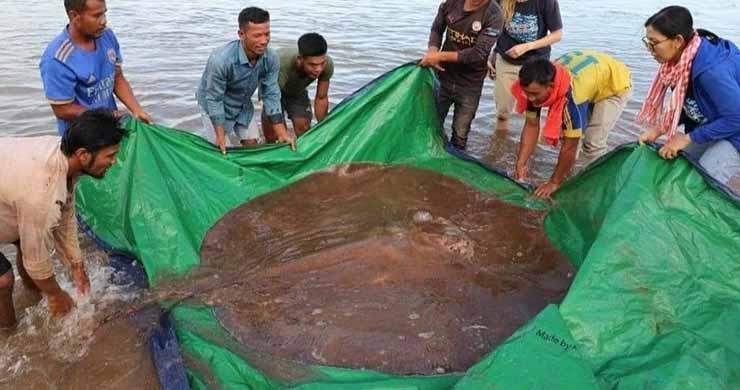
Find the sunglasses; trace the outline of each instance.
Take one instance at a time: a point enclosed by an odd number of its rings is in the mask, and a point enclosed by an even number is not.
[[[643,36],[645,37],[642,37],[642,41],[646,47],[649,51],[654,51],[655,47],[671,39],[665,39],[661,41],[657,42],[654,42],[650,40],[647,36]]]

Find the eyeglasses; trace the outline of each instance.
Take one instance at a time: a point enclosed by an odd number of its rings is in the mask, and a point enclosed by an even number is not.
[[[650,40],[647,36],[643,36],[645,37],[642,37],[642,41],[646,47],[649,51],[654,51],[655,47],[671,39],[665,39],[661,41],[657,42],[654,42]]]

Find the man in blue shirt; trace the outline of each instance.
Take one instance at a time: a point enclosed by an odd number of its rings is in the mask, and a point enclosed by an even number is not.
[[[267,47],[270,40],[269,12],[256,7],[247,7],[239,15],[239,38],[214,51],[210,56],[196,95],[199,105],[212,124],[217,146],[221,149],[222,153],[226,154],[226,131],[233,132],[238,135],[243,146],[247,146],[251,144],[247,136],[247,129],[254,113],[254,109],[251,98],[257,88],[261,86],[263,109],[277,136],[278,142],[289,143],[295,150],[295,139],[288,133],[284,123],[280,101],[281,97],[278,81],[280,65],[277,53]]]
[[[122,57],[117,39],[113,32],[106,28],[106,15],[107,9],[105,0],[65,0],[64,4],[70,23],[47,47],[43,55],[39,66],[46,96],[57,119],[59,135],[64,134],[70,122],[86,110],[94,108],[103,108],[117,110],[114,93],[137,119],[150,123],[152,118],[142,109],[122,71]],[[118,111],[117,116],[123,115]]]

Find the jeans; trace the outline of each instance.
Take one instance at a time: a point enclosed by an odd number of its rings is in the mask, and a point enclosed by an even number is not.
[[[740,153],[727,139],[703,144],[690,144],[684,151],[691,156],[699,159],[699,164],[714,178],[723,184],[727,185],[734,176],[740,174]]]
[[[451,142],[453,146],[463,150],[465,149],[469,132],[479,104],[481,94],[480,90],[461,89],[453,83],[446,83],[442,82],[437,95],[437,108],[440,120],[443,124],[447,116],[450,107],[454,104]]]

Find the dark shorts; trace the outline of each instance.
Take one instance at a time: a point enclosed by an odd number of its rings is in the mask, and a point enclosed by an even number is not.
[[[282,96],[281,101],[281,105],[284,113],[286,113],[289,119],[301,118],[312,119],[313,114],[312,113],[310,100],[308,96],[308,91],[304,90],[303,94],[296,96]]]
[[[0,252],[0,276],[4,275],[6,273],[12,269],[12,265],[2,252]]]

